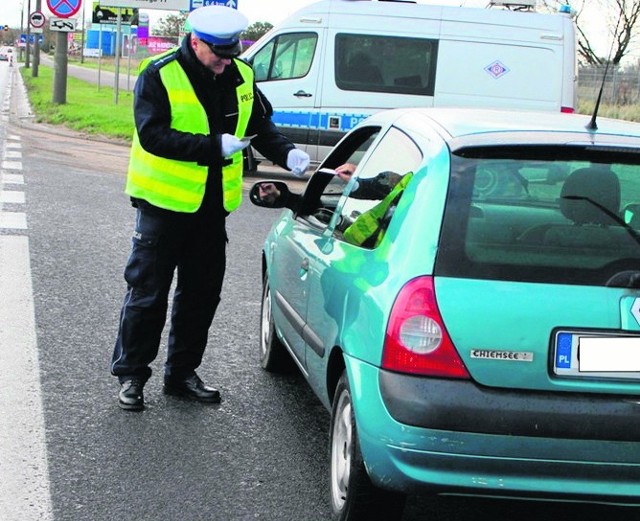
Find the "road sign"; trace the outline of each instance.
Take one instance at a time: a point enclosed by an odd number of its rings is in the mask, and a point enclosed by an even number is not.
[[[26,44],[27,39],[27,35],[25,34],[20,34],[20,44]],[[29,38],[29,43],[34,45],[35,41],[35,35],[30,33]],[[38,43],[41,44],[43,43],[43,36],[39,34],[38,39]]]
[[[147,10],[157,9],[162,10],[188,11],[190,6],[190,0],[158,0],[154,1],[146,0],[104,0],[104,5],[111,7],[120,7],[137,8]]]
[[[77,19],[73,18],[50,18],[50,31],[67,32],[71,32],[75,31],[77,24]]]
[[[116,24],[118,16],[117,8],[109,7],[104,7],[95,2],[94,1],[94,6],[92,18],[92,23],[97,24],[103,23],[106,24]],[[138,10],[131,8],[120,8],[120,16],[122,24],[130,24],[136,17]],[[111,0],[106,0],[104,1],[108,2]]]
[[[36,11],[32,13],[31,12],[29,19],[31,26],[35,28],[41,28],[44,26],[45,22],[45,18],[44,14],[40,11]]]
[[[80,10],[81,4],[81,0],[47,0],[47,5],[52,14],[58,17],[63,18],[68,18],[76,14]]]
[[[220,5],[229,7],[237,9],[238,5],[238,0],[190,0],[190,10],[198,9],[197,8],[209,5]]]

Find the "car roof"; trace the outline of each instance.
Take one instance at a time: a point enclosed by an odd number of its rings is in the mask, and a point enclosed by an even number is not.
[[[586,115],[544,112],[463,108],[404,108],[385,111],[373,115],[367,121],[372,124],[393,125],[427,135],[435,129],[452,149],[468,146],[475,146],[505,144],[559,144],[580,143],[601,144],[640,147],[640,123],[600,117],[596,119],[596,130],[588,128],[592,116]]]

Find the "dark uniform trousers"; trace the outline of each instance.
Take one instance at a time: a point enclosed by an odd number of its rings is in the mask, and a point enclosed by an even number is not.
[[[200,211],[190,214],[167,211],[144,204],[138,206],[131,253],[124,274],[128,287],[121,313],[118,334],[112,360],[111,372],[122,382],[133,377],[145,381],[151,376],[150,364],[157,357],[162,333],[166,321],[169,294],[174,274],[177,268],[177,280],[173,298],[165,374],[165,378],[180,380],[192,375],[201,362],[207,341],[209,329],[219,302],[225,270],[227,237],[225,227],[225,217],[210,211]]]

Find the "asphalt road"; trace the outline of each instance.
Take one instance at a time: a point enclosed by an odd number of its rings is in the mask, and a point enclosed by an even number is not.
[[[116,519],[171,521],[328,520],[328,415],[297,374],[276,377],[262,372],[257,361],[260,296],[260,250],[263,238],[279,211],[259,209],[246,202],[227,220],[230,238],[224,295],[209,336],[209,347],[199,374],[222,390],[223,404],[211,407],[162,395],[161,391],[163,347],[145,391],[148,407],[143,413],[124,412],[116,406],[117,382],[109,373],[109,363],[125,286],[121,273],[129,252],[134,213],[122,191],[128,152],[127,146],[89,140],[61,129],[32,124],[28,109],[20,104],[20,84],[5,65],[0,64],[0,100],[12,100],[1,107],[0,149],[3,153],[0,175],[0,320],[0,394],[0,520],[5,521],[110,521]],[[637,512],[609,507],[444,498],[434,501],[411,495],[404,521],[578,519],[583,521],[632,519]],[[25,228],[13,226],[7,216],[25,215]],[[9,346],[5,332],[13,327],[22,329]],[[19,293],[18,281],[26,281],[27,292]],[[30,316],[25,301],[32,302],[34,316]],[[33,329],[33,346],[29,342],[29,327]],[[15,274],[2,276],[13,267]]]

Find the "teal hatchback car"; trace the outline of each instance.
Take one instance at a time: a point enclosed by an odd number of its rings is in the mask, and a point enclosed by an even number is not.
[[[640,124],[564,114],[519,113],[463,109],[400,109],[375,114],[346,135],[309,179],[303,194],[295,194],[282,181],[261,181],[253,186],[249,197],[255,205],[284,208],[265,241],[262,256],[264,286],[261,317],[261,363],[267,371],[283,370],[292,358],[330,414],[330,498],[335,520],[400,519],[406,493],[493,496],[640,505]],[[356,166],[352,176],[334,174],[345,162]]]

